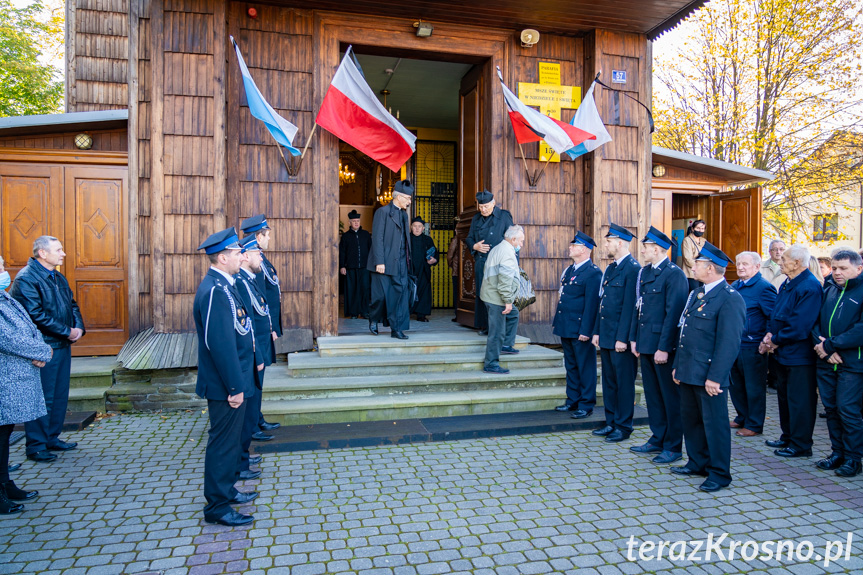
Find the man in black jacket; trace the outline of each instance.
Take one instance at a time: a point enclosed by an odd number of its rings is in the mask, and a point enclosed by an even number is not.
[[[410,311],[408,275],[410,271],[410,257],[409,220],[406,209],[411,203],[414,189],[408,179],[396,183],[393,190],[393,199],[389,204],[378,209],[374,214],[372,234],[372,245],[366,268],[372,272],[371,285],[371,303],[369,313],[369,328],[374,335],[378,335],[378,323],[387,317],[392,331],[391,337],[401,339],[409,339],[403,332],[409,329]]]
[[[819,319],[812,331],[812,338],[819,360],[816,365],[816,375],[820,396],[827,414],[827,423],[833,454],[815,464],[821,469],[834,470],[837,476],[848,477],[859,475],[863,469],[863,415],[860,410],[863,399],[863,360],[860,355],[863,344],[863,261],[858,253],[849,249],[842,249],[833,254],[832,261],[832,282],[825,284],[824,297]]]
[[[344,277],[344,315],[351,318],[368,317],[370,292],[370,272],[366,268],[371,247],[371,234],[362,228],[360,222],[360,215],[355,209],[348,214],[350,225],[349,229],[342,234],[339,244],[339,264],[340,272]]]
[[[25,425],[27,458],[35,461],[50,462],[58,457],[50,451],[64,451],[77,448],[77,443],[59,440],[65,417],[69,396],[71,361],[71,344],[78,341],[86,333],[81,313],[66,279],[56,268],[62,264],[66,255],[59,240],[51,236],[41,236],[35,240],[32,257],[25,268],[18,273],[9,294],[22,304],[41,333],[45,342],[50,345],[53,351],[52,359],[40,371],[41,382],[48,414]]]

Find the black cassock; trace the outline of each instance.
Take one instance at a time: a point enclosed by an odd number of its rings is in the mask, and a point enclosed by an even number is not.
[[[346,268],[344,299],[344,316],[349,317],[361,315],[368,316],[370,299],[370,272],[366,269],[368,257],[371,246],[371,234],[360,227],[355,233],[351,228],[342,234],[339,247],[340,268]]]
[[[431,272],[431,266],[427,261],[428,256],[438,260],[438,252],[433,240],[430,236],[423,234],[417,236],[411,233],[411,255],[412,271],[416,275],[417,291],[417,301],[411,308],[411,313],[416,313],[418,317],[430,315],[432,307]],[[429,250],[433,250],[433,254],[429,256]]]

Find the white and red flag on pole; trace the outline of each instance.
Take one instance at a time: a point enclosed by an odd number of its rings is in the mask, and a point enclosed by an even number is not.
[[[595,135],[564,122],[545,115],[521,102],[517,97],[505,84],[499,67],[498,74],[517,142],[521,144],[544,140],[557,154],[562,154],[585,141],[596,139]]]
[[[416,136],[409,131],[385,109],[365,80],[361,71],[353,58],[349,47],[338,69],[326,94],[316,119],[316,123],[347,143],[394,171],[398,171],[414,153],[415,149]]]

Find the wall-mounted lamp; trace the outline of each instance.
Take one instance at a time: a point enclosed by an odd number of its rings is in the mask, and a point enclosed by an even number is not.
[[[524,29],[520,34],[521,46],[524,48],[529,48],[538,43],[540,36],[539,31],[532,29]]]
[[[74,142],[77,148],[83,150],[88,150],[92,148],[93,142],[92,138],[89,134],[83,133],[77,134],[74,139]]]
[[[416,37],[431,37],[433,30],[433,25],[427,22],[424,22],[420,20],[413,24],[416,29]]]
[[[666,169],[663,165],[657,164],[652,166],[652,173],[654,177],[663,177],[666,173]]]

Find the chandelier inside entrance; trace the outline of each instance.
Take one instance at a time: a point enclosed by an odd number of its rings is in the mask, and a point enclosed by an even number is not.
[[[355,178],[356,174],[349,170],[348,166],[340,161],[339,164],[339,185],[353,184],[355,182]]]

